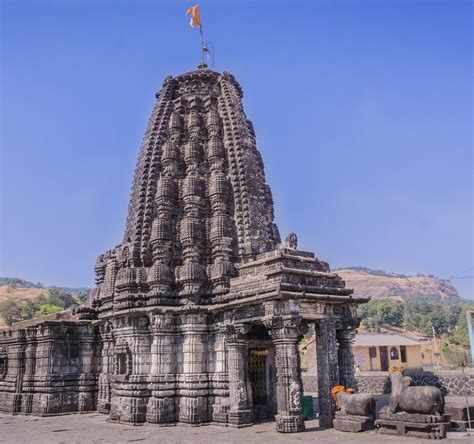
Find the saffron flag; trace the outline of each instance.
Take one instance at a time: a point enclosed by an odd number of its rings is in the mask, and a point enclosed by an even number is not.
[[[197,26],[201,26],[201,22],[199,10],[199,6],[197,5],[192,7],[191,7],[187,10],[186,15],[192,14],[191,15],[190,26],[192,27]]]

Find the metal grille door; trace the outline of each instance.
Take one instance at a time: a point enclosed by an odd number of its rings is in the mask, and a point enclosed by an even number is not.
[[[266,369],[266,365],[268,353],[268,350],[264,349],[250,349],[249,364],[250,377],[252,392],[253,404],[254,406],[261,405],[265,405],[267,402],[267,392]]]

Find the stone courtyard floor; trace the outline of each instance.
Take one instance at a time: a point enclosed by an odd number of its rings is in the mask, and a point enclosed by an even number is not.
[[[185,443],[202,444],[213,443],[217,444],[270,443],[355,443],[368,444],[385,443],[422,443],[427,444],[427,440],[412,438],[380,435],[373,431],[358,434],[339,432],[332,429],[324,430],[319,428],[317,420],[306,421],[306,431],[298,434],[280,434],[274,430],[274,424],[270,422],[256,425],[249,428],[237,429],[217,426],[189,427],[184,426],[160,427],[149,425],[142,426],[108,423],[104,415],[93,413],[51,417],[15,416],[0,414],[0,443],[46,443],[50,444],[101,443],[151,443],[164,444]],[[473,437],[468,437],[464,434],[452,432],[443,443],[473,443]]]

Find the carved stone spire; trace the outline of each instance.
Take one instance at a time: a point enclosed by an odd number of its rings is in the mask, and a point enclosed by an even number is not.
[[[123,243],[99,258],[96,266],[98,290],[96,303],[102,315],[110,310],[166,304],[198,303],[214,295],[228,292],[230,278],[237,275],[236,264],[255,257],[259,253],[273,250],[280,241],[278,230],[273,221],[273,203],[270,189],[265,181],[262,159],[257,149],[253,127],[243,111],[241,88],[233,76],[225,72],[221,74],[205,69],[200,69],[175,78],[167,77],[157,98],[145,135],[135,171]]]

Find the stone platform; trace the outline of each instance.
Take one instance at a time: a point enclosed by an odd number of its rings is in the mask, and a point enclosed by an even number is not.
[[[216,442],[223,442],[227,444],[258,443],[286,444],[295,442],[295,434],[278,434],[272,421],[241,429],[211,425],[200,427],[179,426],[163,427],[152,425],[136,426],[125,424],[107,423],[105,415],[94,413],[53,417],[13,416],[0,413],[0,443],[23,443],[50,444],[69,443],[73,444],[92,443],[110,444],[123,443],[151,443],[190,444]],[[407,436],[403,437],[386,435],[382,437],[374,431],[362,433],[353,433],[339,432],[333,429],[321,429],[317,420],[305,421],[306,431],[297,435],[297,442],[304,444],[348,443],[353,444],[374,444],[387,443],[399,444],[402,438],[404,444],[415,444],[420,442],[419,438]],[[448,438],[442,443],[451,444],[472,442],[471,437],[465,437],[463,433],[448,434]],[[453,434],[455,438],[449,439]]]
[[[470,428],[474,428],[474,402],[471,401],[469,404],[469,417],[468,415],[467,408],[464,400],[460,400],[452,403],[447,403],[445,410],[446,414],[450,415],[451,419],[451,429],[458,429],[464,431],[469,427],[469,423],[468,419],[470,418]]]
[[[450,415],[442,415],[438,416],[432,415],[414,414],[402,412],[394,413],[390,413],[386,407],[380,413],[380,418],[374,422],[378,429],[379,433],[384,434],[404,436],[405,435],[430,439],[442,439],[446,438],[448,430],[450,426]]]
[[[333,421],[335,429],[339,431],[350,432],[362,432],[375,429],[374,422],[373,418],[365,416],[348,415],[337,412]]]

